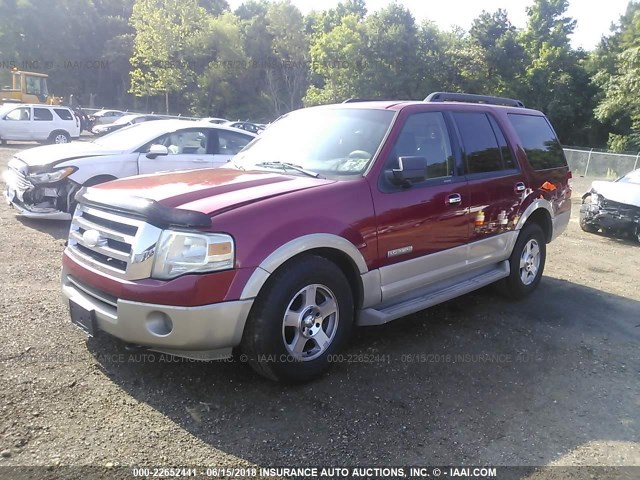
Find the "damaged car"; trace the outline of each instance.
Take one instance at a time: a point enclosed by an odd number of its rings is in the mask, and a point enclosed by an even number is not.
[[[75,208],[75,194],[83,187],[92,186],[116,179],[143,174],[149,174],[165,171],[187,170],[220,167],[225,164],[256,136],[252,133],[219,125],[192,122],[187,120],[163,120],[132,125],[90,142],[75,142],[71,144],[39,147],[19,152],[10,160],[4,175],[6,201],[23,217],[58,220],[69,220]]]
[[[630,235],[640,243],[640,169],[637,169],[613,181],[594,181],[590,189],[582,197],[582,202],[580,210],[580,227],[587,232],[594,233],[601,229],[604,233],[614,235]]]

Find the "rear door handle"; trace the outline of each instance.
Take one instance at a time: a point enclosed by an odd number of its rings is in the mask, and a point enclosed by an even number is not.
[[[197,159],[196,159],[191,160],[195,163],[205,163],[208,161],[204,159],[199,159],[199,158]]]
[[[460,194],[456,193],[448,196],[447,199],[446,203],[451,205],[456,204],[458,204],[462,202],[462,198]]]
[[[525,191],[526,189],[526,187],[524,183],[523,182],[519,182],[515,184],[514,188],[516,193],[521,193]]]

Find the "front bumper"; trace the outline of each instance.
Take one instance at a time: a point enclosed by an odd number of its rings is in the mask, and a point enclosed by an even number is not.
[[[589,225],[598,228],[620,230],[634,230],[640,226],[640,208],[628,205],[609,202],[604,206],[583,201],[580,207],[580,221],[581,225]]]
[[[234,347],[240,344],[244,328],[253,300],[230,301],[195,307],[171,306],[137,302],[116,298],[100,292],[70,276],[67,270],[63,268],[62,277],[62,292],[67,301],[74,302],[86,310],[94,312],[98,329],[126,342],[147,347],[152,350],[183,357],[205,360],[228,358]]]
[[[6,203],[15,209],[19,215],[28,218],[52,220],[71,220],[71,215],[72,214],[53,209],[42,209],[34,211],[27,206],[14,199],[16,198],[10,199],[9,191],[5,191],[4,195]]]
[[[42,185],[36,186],[31,183],[25,176],[8,169],[4,175],[6,187],[3,193],[6,203],[17,210],[17,214],[28,218],[55,220],[71,220],[71,214],[61,210],[57,207],[60,203],[60,196],[66,196],[64,203],[68,204],[76,189],[69,181],[64,181],[54,185]]]

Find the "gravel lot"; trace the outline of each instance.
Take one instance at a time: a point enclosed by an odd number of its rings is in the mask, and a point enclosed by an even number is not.
[[[4,201],[0,206],[0,277],[0,343],[0,466],[63,465],[237,466],[247,464],[289,466],[312,465],[640,465],[640,287],[640,244],[582,232],[577,223],[579,197],[590,182],[575,178],[574,213],[569,229],[549,247],[545,277],[536,293],[524,302],[509,303],[488,288],[384,326],[358,329],[341,363],[334,365],[330,373],[312,384],[290,387],[273,384],[255,375],[246,365],[231,362],[195,363],[156,354],[127,352],[117,341],[89,340],[70,323],[59,293],[59,265],[68,227],[67,222],[35,222],[17,218]],[[1,170],[17,149],[32,145],[0,147]]]

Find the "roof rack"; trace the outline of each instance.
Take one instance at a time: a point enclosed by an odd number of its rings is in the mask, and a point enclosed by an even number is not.
[[[489,96],[463,93],[443,92],[433,92],[423,100],[426,102],[442,102],[451,101],[455,102],[478,103],[524,108],[525,106],[523,102],[519,100],[493,96]]]
[[[353,103],[364,102],[383,101],[391,101],[391,100],[379,98],[375,99],[369,98],[350,98],[345,100],[341,103]]]

